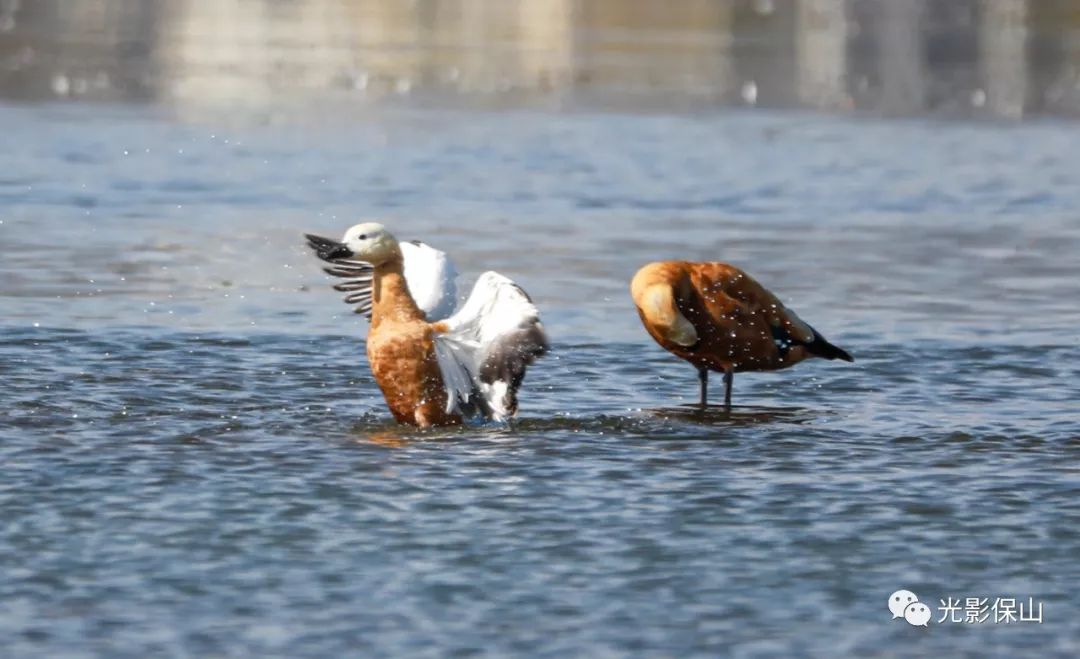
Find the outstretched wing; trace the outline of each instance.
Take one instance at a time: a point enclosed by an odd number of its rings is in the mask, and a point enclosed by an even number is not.
[[[331,239],[311,234],[305,234],[308,246],[313,249],[318,257],[331,265],[323,268],[326,273],[336,277],[343,277],[346,281],[332,286],[335,290],[346,293],[343,300],[349,304],[355,304],[354,312],[365,314],[370,321],[372,305],[372,287],[374,268],[368,263],[351,259],[329,257],[335,247],[340,247],[341,243]]]
[[[436,326],[435,344],[438,361],[448,393],[448,412],[469,415],[478,412],[489,418],[501,421],[513,416],[518,409],[517,392],[524,378],[527,367],[548,350],[548,341],[537,309],[525,292],[511,280],[495,272],[486,272],[477,281],[470,296],[460,311]]]
[[[445,253],[418,241],[401,243],[406,283],[411,294],[419,307],[429,319],[444,318],[452,313],[456,303],[456,270]],[[334,258],[329,256],[340,243],[331,239],[305,233],[308,246],[313,249],[319,258],[331,264],[323,269],[326,273],[347,280],[332,287],[336,290],[346,293],[343,300],[349,304],[355,304],[354,312],[364,314],[370,321],[372,309],[372,292],[374,268],[368,263],[352,259]]]

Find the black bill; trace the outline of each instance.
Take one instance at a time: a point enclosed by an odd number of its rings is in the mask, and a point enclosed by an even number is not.
[[[340,259],[348,259],[353,257],[353,253],[343,243],[327,238],[311,234],[305,234],[308,246],[314,250],[320,259],[331,262]]]

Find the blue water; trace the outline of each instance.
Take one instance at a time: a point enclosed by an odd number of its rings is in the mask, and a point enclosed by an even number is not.
[[[1076,656],[1080,650],[1080,343],[1080,160],[1070,122],[997,124],[831,118],[787,113],[668,115],[456,111],[410,108],[316,115],[180,114],[152,108],[50,105],[0,108],[0,639],[10,656],[629,656]],[[467,283],[486,268],[518,280],[541,308],[554,350],[528,373],[517,424],[424,432],[394,426],[362,357],[365,322],[349,313],[301,243],[303,230],[332,235],[368,215],[382,217],[400,237],[423,239],[452,254]],[[694,411],[695,373],[654,345],[640,327],[626,288],[633,271],[649,259],[721,259],[744,267],[858,361],[852,365],[813,361],[780,373],[737,376],[734,411]],[[937,624],[939,598],[1032,597],[1044,605],[1044,623]],[[929,630],[892,620],[885,600],[904,587],[936,608]]]

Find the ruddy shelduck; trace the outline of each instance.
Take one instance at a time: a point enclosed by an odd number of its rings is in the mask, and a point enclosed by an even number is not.
[[[437,255],[405,258],[413,250],[398,242],[383,225],[369,221],[349,228],[340,242],[308,234],[308,243],[322,259],[334,264],[327,272],[350,280],[334,288],[350,293],[345,300],[359,304],[357,312],[368,313],[371,321],[367,339],[367,355],[372,372],[396,421],[423,427],[460,424],[464,418],[476,415],[502,421],[515,415],[518,408],[517,394],[528,366],[548,349],[547,338],[537,309],[523,290],[506,277],[491,271],[482,274],[461,310],[438,322],[430,322],[428,313],[417,304],[413,290],[432,290],[431,280],[447,276],[446,265],[439,266]],[[416,269],[426,259],[437,266]]]
[[[723,372],[725,387],[724,405],[730,408],[734,372],[779,370],[812,357],[855,361],[847,352],[834,345],[782,304],[776,296],[743,271],[731,265],[715,262],[664,261],[649,264],[638,270],[631,283],[631,294],[645,329],[661,347],[692,364],[698,370],[700,385],[700,406],[707,406],[708,371]]]

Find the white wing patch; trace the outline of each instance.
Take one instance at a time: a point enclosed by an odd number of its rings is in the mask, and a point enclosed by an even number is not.
[[[537,309],[522,289],[509,279],[495,272],[486,272],[479,278],[463,308],[445,321],[446,331],[435,335],[436,354],[448,395],[448,412],[469,416],[478,413],[502,422],[517,412],[517,393],[529,364],[547,351],[548,343]]]
[[[400,243],[404,261],[404,273],[408,289],[416,304],[426,315],[428,319],[433,321],[445,318],[451,315],[456,307],[457,299],[456,281],[457,273],[447,254],[419,241]]]

